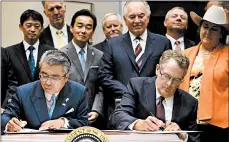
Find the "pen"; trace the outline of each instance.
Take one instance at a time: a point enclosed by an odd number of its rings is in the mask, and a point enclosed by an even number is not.
[[[150,112],[150,114],[151,116],[156,118],[152,112]],[[164,128],[163,127],[159,127],[160,130],[163,131],[164,131]]]

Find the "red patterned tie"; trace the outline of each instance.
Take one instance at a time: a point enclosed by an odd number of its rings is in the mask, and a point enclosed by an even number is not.
[[[159,99],[159,101],[157,105],[156,117],[164,122],[165,122],[165,112],[164,107],[162,103],[162,102],[164,99],[164,97],[160,96]]]
[[[180,51],[181,51],[180,44],[180,42],[179,41],[175,41],[176,48],[175,49],[175,50]]]
[[[143,58],[142,54],[143,50],[142,52],[142,46],[141,48],[140,42],[141,38],[140,37],[136,37],[136,40],[138,40],[138,44],[136,48],[135,49],[135,58],[136,56],[135,60],[139,69],[140,70],[142,63],[142,58]]]

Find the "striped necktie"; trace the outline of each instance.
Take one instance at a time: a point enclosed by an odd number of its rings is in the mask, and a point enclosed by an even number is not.
[[[30,69],[31,71],[32,79],[34,79],[35,67],[35,60],[33,54],[33,50],[36,49],[32,46],[31,46],[28,48],[30,52],[29,57],[29,61],[28,59]]]
[[[141,38],[140,37],[136,37],[135,41],[136,39],[137,41],[137,47],[135,49],[135,60],[139,70],[140,71],[142,63],[143,56],[141,55],[143,55],[143,51],[140,43]]]

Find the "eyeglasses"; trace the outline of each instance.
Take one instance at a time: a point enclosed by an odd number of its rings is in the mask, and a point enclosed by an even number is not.
[[[171,82],[175,84],[175,85],[179,85],[183,80],[183,79],[174,78],[169,75],[165,73],[163,73],[162,75],[161,70],[159,70],[161,76],[163,80],[166,80],[164,81],[169,82],[171,79]]]
[[[41,73],[40,75],[39,73],[39,77],[41,81],[47,82],[49,78],[50,82],[55,83],[56,83],[62,79],[62,78],[66,76],[66,74],[60,77],[53,76],[49,76]]]

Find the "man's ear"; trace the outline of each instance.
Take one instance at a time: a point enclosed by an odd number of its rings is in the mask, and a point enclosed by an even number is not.
[[[19,28],[22,32],[23,31],[22,28],[24,27],[20,24],[19,23]]]
[[[160,67],[158,63],[156,66],[156,71],[155,72],[157,76],[160,68]]]

